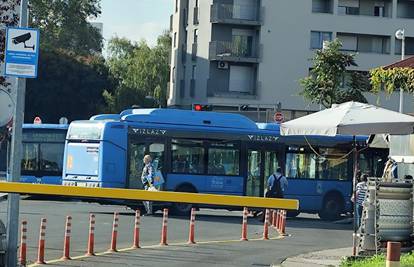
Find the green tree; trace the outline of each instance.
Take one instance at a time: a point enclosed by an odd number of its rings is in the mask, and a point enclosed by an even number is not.
[[[109,78],[109,72],[102,56],[90,55],[92,56],[79,56],[75,57],[71,54],[64,51],[52,50],[53,51],[42,50],[40,56],[43,60],[39,62],[39,70],[37,79],[29,79],[27,85],[26,104],[25,121],[32,122],[35,116],[40,116],[44,122],[58,123],[59,118],[63,116],[70,120],[81,119],[87,119],[92,116],[103,110],[106,104],[102,94],[105,88],[110,88],[113,86]]]
[[[380,68],[376,68],[370,71],[370,77],[371,75],[370,81],[372,86],[372,90],[375,94],[381,91],[385,91],[386,93],[391,94],[396,90],[401,88],[403,90],[407,92],[414,93],[414,68],[402,68],[396,67],[388,69]]]
[[[150,48],[144,39],[136,44],[124,38],[114,38],[109,41],[108,50],[108,64],[111,75],[117,82],[117,87],[113,92],[107,91],[104,94],[110,112],[118,112],[133,105],[139,105],[145,107],[151,106],[166,105],[166,95],[169,78],[169,55],[171,47],[171,39],[168,32],[166,32],[158,37],[157,46]],[[155,101],[147,98],[147,96],[151,96]]]
[[[339,40],[335,40],[328,43],[323,50],[317,50],[313,59],[313,63],[314,63],[309,76],[301,80],[300,83],[303,89],[300,94],[309,102],[315,104],[321,104],[327,108],[331,107],[334,103],[341,103],[351,101],[368,102],[362,93],[369,91],[369,85],[367,77],[361,73],[356,72],[349,72],[347,68],[351,66],[357,66],[353,54],[344,53],[340,51],[342,45]],[[343,79],[350,73],[351,73],[350,81],[346,83],[346,86],[341,86]]]
[[[56,0],[52,1],[48,0],[30,0],[31,26],[39,28],[41,32],[41,47],[48,50],[59,49],[73,52],[77,55],[89,55],[93,52],[100,52],[103,46],[102,37],[98,30],[88,22],[88,18],[96,17],[101,13],[100,0]]]

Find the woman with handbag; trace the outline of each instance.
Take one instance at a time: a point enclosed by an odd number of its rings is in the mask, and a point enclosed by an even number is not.
[[[154,177],[155,173],[155,171],[154,167],[152,163],[152,157],[149,155],[145,155],[143,159],[144,165],[142,172],[141,179],[143,185],[145,190],[151,191],[155,191],[153,189],[155,188],[153,184]],[[144,215],[151,215],[153,214],[152,203],[151,201],[143,201],[144,206],[146,210],[146,214]]]

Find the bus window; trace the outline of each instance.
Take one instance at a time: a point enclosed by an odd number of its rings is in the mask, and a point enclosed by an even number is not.
[[[164,149],[164,144],[158,143],[153,143],[149,145],[149,153],[151,156],[153,160],[153,165],[156,170],[163,170],[164,155],[165,147]]]
[[[234,143],[214,143],[209,146],[208,152],[208,174],[213,175],[239,175],[239,150]]]
[[[290,152],[286,154],[286,167],[285,174],[286,172],[286,177],[291,178],[314,179],[316,178],[316,164],[315,155],[310,153],[290,153]]]
[[[39,146],[38,144],[24,143],[23,146],[22,158],[22,162],[21,167],[22,171],[38,171],[39,161],[38,154],[39,156]]]
[[[277,157],[277,153],[273,151],[266,151],[265,154],[265,173],[264,175],[267,183],[267,179],[270,175],[274,174],[279,166],[278,160]],[[267,186],[267,184],[265,185]]]
[[[146,148],[146,144],[132,144],[130,145],[129,162],[129,175],[128,188],[142,188],[141,176],[143,167],[144,167],[143,159],[145,155]]]
[[[63,156],[62,152],[64,149],[64,144],[54,144],[51,143],[47,144],[41,144],[40,147],[40,161],[41,165],[40,167],[42,171],[53,172],[62,172]]]
[[[319,150],[322,157],[318,159],[318,163],[319,179],[349,180],[348,171],[348,160],[352,155],[346,155],[350,152],[344,149],[334,148],[320,148]]]
[[[260,176],[261,178],[260,168],[261,170],[261,156],[260,151],[254,150],[249,150],[248,153],[248,173],[246,189],[246,195],[249,196],[254,196],[259,197],[260,195],[261,181]]]
[[[204,150],[202,141],[188,140],[182,140],[172,139],[172,173],[185,173],[200,174],[204,173]]]

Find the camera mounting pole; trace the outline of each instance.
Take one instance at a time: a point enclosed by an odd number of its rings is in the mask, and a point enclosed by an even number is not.
[[[11,149],[10,172],[7,178],[8,182],[19,182],[21,173],[21,161],[22,149],[21,145],[22,139],[22,126],[24,118],[24,110],[25,98],[26,82],[26,78],[17,78],[16,94],[14,115],[13,116],[13,127],[11,145]],[[11,267],[17,266],[17,251],[18,237],[19,215],[19,206],[20,194],[8,194],[7,221],[7,243],[6,262],[6,266]],[[28,0],[21,0],[19,27],[28,27]]]

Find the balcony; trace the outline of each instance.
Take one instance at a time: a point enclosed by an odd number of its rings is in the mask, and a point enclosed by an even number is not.
[[[228,89],[230,84],[238,81],[228,81],[228,83],[222,81],[222,80],[213,79],[209,78],[207,82],[207,96],[210,97],[232,98],[247,99],[258,99],[258,93],[261,87],[261,82],[257,81],[251,83],[249,90],[244,90],[237,91]]]
[[[332,14],[333,12],[333,0],[312,0],[312,12],[315,13],[328,13]]]
[[[340,15],[354,15],[365,16],[386,17],[391,18],[392,14],[392,1],[390,0],[377,1],[373,0],[350,0],[344,1],[339,0],[338,13]]]
[[[210,48],[209,59],[212,60],[222,61],[237,62],[255,63],[259,63],[260,61],[259,53],[256,51],[260,49],[253,49],[253,47],[243,43],[234,42],[230,41],[214,41],[210,43]]]
[[[260,26],[262,23],[262,19],[260,15],[261,14],[260,9],[258,2],[257,4],[249,5],[244,5],[222,4],[213,4],[211,7],[211,17],[210,19],[211,23],[235,24],[236,25],[247,25]]]
[[[358,52],[363,53],[386,54],[390,54],[390,37],[388,36],[375,35],[359,34],[337,33],[337,38],[341,41],[343,45],[341,50],[343,51]]]

